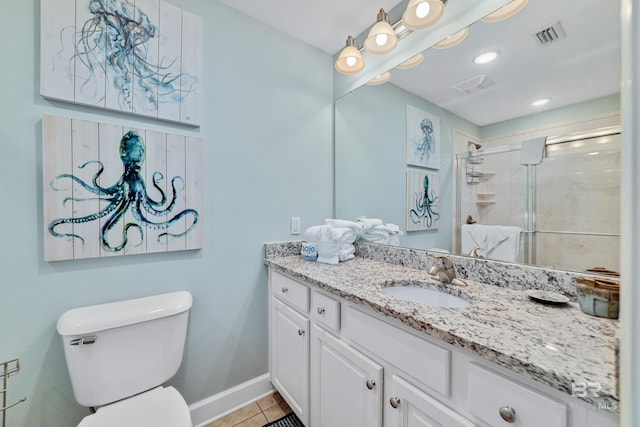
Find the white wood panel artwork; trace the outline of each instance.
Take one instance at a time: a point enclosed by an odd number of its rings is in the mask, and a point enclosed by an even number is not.
[[[42,27],[41,32],[41,95],[53,99],[146,116],[198,126],[201,119],[201,100],[200,80],[202,75],[203,23],[200,17],[160,0],[41,0]]]
[[[407,164],[417,166],[434,169],[439,169],[440,165],[440,117],[420,109],[413,106],[407,105],[406,110],[406,136]]]
[[[406,227],[407,231],[431,230],[439,228],[440,206],[440,179],[438,173],[430,173],[411,171],[407,171],[407,223]]]
[[[75,119],[46,115],[43,118],[43,145],[44,245],[45,261],[55,261],[203,248],[203,140],[199,138]]]

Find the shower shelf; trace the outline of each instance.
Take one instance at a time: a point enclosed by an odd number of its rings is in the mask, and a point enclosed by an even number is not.
[[[478,199],[487,199],[496,196],[496,193],[494,192],[477,192],[476,195]]]
[[[497,203],[494,201],[496,200],[477,200],[476,203],[478,205],[489,205]]]

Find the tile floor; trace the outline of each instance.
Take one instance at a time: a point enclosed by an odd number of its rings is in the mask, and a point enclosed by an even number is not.
[[[263,398],[236,411],[204,427],[261,427],[268,423],[276,420],[288,414],[292,411],[287,404],[277,392],[273,394]]]

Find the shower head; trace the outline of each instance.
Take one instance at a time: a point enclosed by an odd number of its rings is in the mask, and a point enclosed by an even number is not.
[[[473,146],[477,151],[478,150],[482,147],[481,144],[472,142],[473,141],[468,141],[468,143],[469,147]]]

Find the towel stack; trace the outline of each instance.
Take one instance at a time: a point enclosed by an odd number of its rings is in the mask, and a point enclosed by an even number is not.
[[[399,237],[402,233],[398,225],[390,223],[386,224],[379,218],[358,217],[357,219],[357,223],[362,224],[364,228],[359,232],[358,240],[374,243],[379,243],[399,246]]]
[[[327,218],[324,225],[317,225],[307,228],[304,233],[304,239],[315,248],[317,253],[317,261],[330,264],[336,264],[341,261],[346,261],[355,257],[355,250],[354,241],[359,240],[367,242],[389,244],[399,246],[399,237],[402,233],[396,224],[385,224],[381,219],[375,218],[360,217],[355,221]],[[306,244],[303,248],[303,256],[305,250]]]
[[[325,225],[318,225],[310,227],[305,230],[304,236],[306,241],[316,244],[318,256],[317,261],[330,264],[336,264],[340,261],[346,261],[355,257],[355,248],[353,244],[358,236],[358,230],[361,226],[352,221],[325,219]]]

